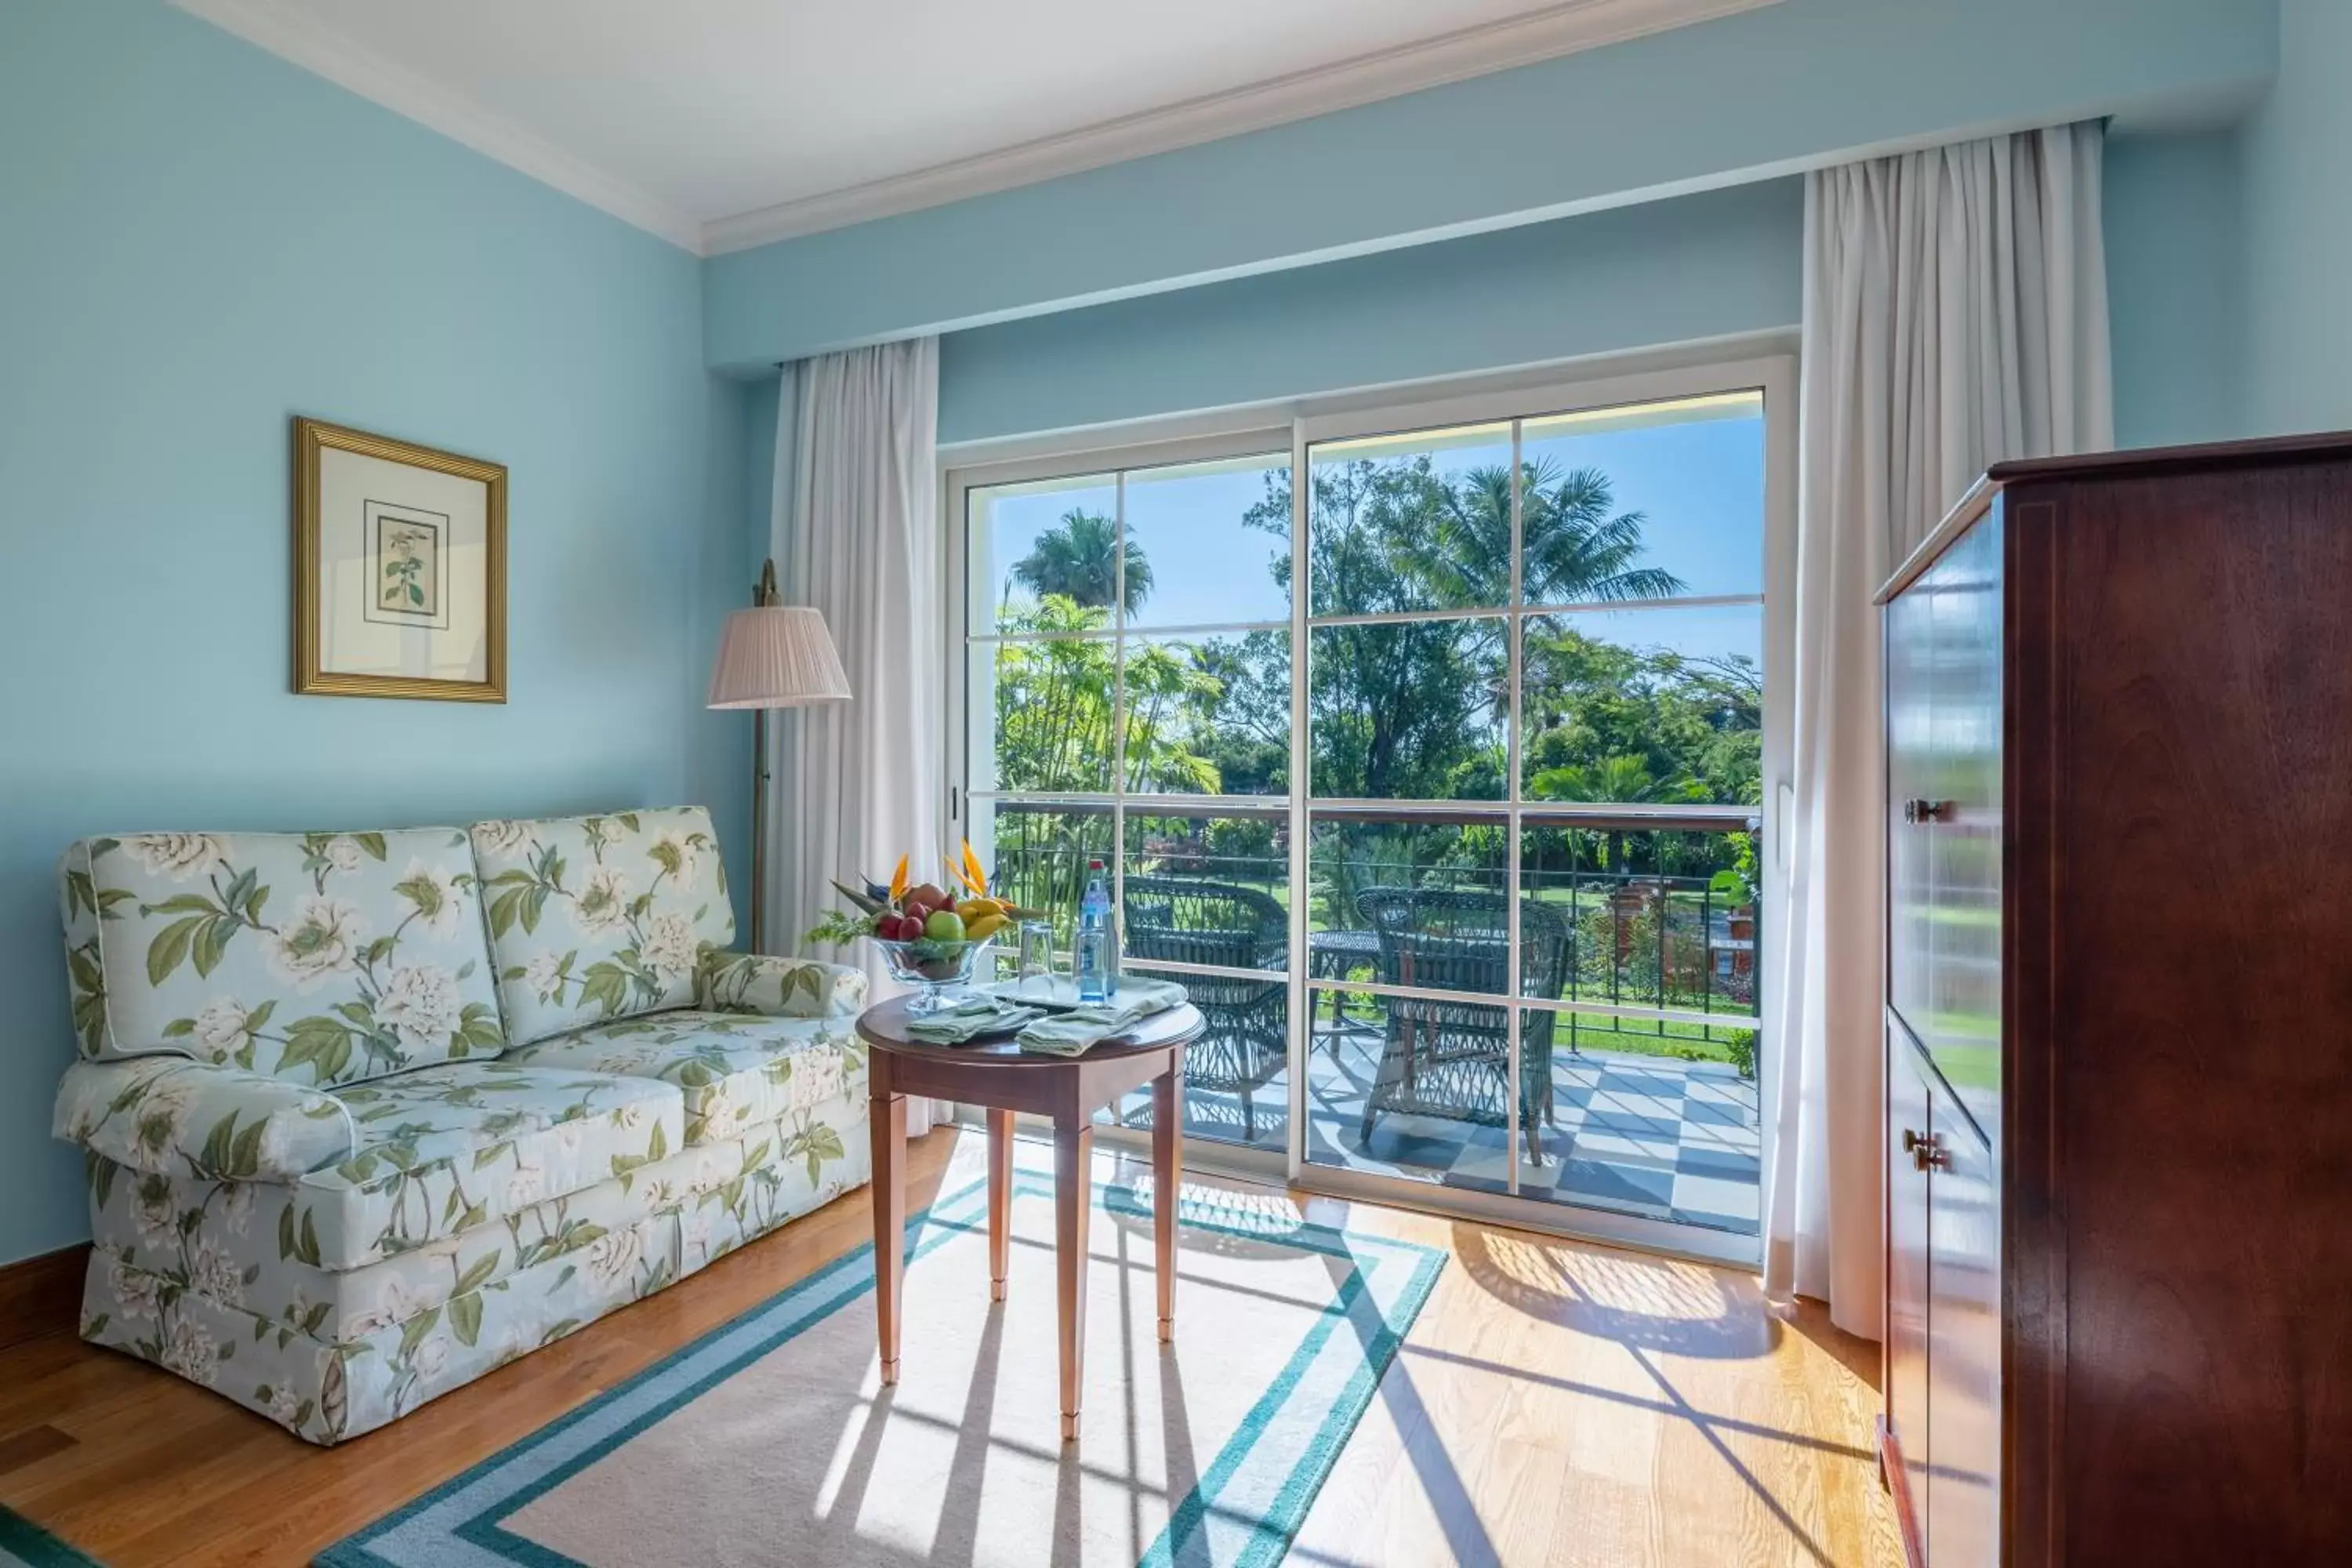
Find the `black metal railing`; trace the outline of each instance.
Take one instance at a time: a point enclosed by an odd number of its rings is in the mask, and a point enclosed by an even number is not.
[[[1695,1042],[1752,1070],[1762,915],[1754,876],[1755,820],[1707,809],[1681,814],[1647,808],[1622,813],[1528,814],[1522,822],[1521,896],[1559,907],[1567,920],[1569,951],[1554,1001],[1696,1014],[1721,1024],[1623,1018],[1570,1009],[1559,1034],[1569,1045],[1669,1051]],[[1507,879],[1503,819],[1470,809],[1457,817],[1360,808],[1317,813],[1309,847],[1310,929],[1318,933],[1362,930],[1354,897],[1370,887],[1500,891]],[[1218,815],[1187,818],[1129,809],[1126,875],[1182,876],[1245,887],[1289,904],[1287,818],[1278,807],[1232,812],[1221,802]],[[1089,858],[1110,859],[1111,814],[1108,806],[1001,801],[994,803],[993,870],[998,889],[1048,916],[1066,944]],[[1373,979],[1369,960],[1345,977]]]

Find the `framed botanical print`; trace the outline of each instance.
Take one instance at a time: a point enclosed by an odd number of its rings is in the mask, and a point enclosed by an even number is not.
[[[507,470],[501,466],[298,416],[294,422],[295,480],[294,689],[299,693],[502,702],[505,699],[505,542]]]

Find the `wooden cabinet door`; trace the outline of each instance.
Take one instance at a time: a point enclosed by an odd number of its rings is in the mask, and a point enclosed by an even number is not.
[[[1925,1533],[1929,1568],[1997,1568],[2000,1562],[2001,1335],[2000,1198],[1993,1155],[1968,1119],[1939,1096],[1929,1110],[1934,1142],[1929,1176],[1927,1244],[1928,1455]]]
[[[1885,1356],[1885,1420],[1899,1459],[1899,1473],[1890,1467],[1889,1487],[1898,1489],[1898,1516],[1914,1538],[1906,1543],[1916,1554],[1925,1542],[1918,1534],[1929,1501],[1927,1470],[1931,1440],[1929,1403],[1929,1173],[1919,1166],[1909,1144],[1932,1133],[1931,1095],[1920,1052],[1900,1024],[1890,1018],[1886,1030],[1887,1255]]]

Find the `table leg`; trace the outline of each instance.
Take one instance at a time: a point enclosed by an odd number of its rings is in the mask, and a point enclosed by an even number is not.
[[[1153,1142],[1155,1258],[1158,1305],[1158,1337],[1161,1342],[1172,1342],[1178,1199],[1181,1179],[1181,1146],[1183,1112],[1183,1079],[1180,1055],[1171,1060],[1169,1069],[1153,1081]]]
[[[1058,1289],[1060,1382],[1063,1440],[1077,1440],[1083,1381],[1088,1230],[1091,1205],[1092,1123],[1087,1118],[1057,1118],[1055,1128],[1055,1161],[1056,1250]]]
[[[902,1289],[904,1274],[906,1213],[905,1177],[906,1105],[903,1094],[876,1095],[869,1102],[877,1331],[881,1384],[890,1385],[898,1380]]]
[[[992,1109],[987,1110],[989,1192],[990,1293],[992,1302],[1006,1300],[1010,1249],[1010,1210],[1012,1198],[1014,1112]]]

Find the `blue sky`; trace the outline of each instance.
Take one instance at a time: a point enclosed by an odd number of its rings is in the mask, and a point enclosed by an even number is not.
[[[1617,510],[1642,511],[1648,563],[1673,571],[1692,595],[1760,594],[1762,587],[1763,420],[1753,404],[1702,410],[1712,417],[1589,415],[1571,421],[1528,421],[1524,426],[1524,456],[1561,468],[1595,467],[1610,476]],[[1243,514],[1264,495],[1265,464],[1286,465],[1286,454],[1270,459],[1129,472],[1127,494],[1128,530],[1151,563],[1155,586],[1134,622],[1139,627],[1287,619],[1287,597],[1267,570],[1287,542],[1242,524]],[[975,493],[972,557],[982,624],[1010,563],[1028,552],[1040,533],[1075,508],[1110,516],[1118,501],[1108,477]],[[1759,653],[1760,610],[1737,609],[1654,609],[1592,616],[1594,634],[1697,654]],[[1349,445],[1350,457],[1432,451],[1441,472],[1508,461],[1507,426],[1463,444],[1412,438]]]

